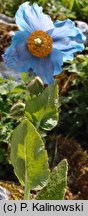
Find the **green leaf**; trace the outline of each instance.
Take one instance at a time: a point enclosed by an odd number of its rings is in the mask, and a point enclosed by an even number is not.
[[[71,0],[70,2],[69,0],[69,8],[71,11],[74,5],[75,0]]]
[[[14,81],[8,81],[8,82],[1,85],[0,86],[0,94],[2,94],[2,95],[10,93],[17,85],[18,87],[18,83]]]
[[[67,172],[68,168],[67,161],[65,158],[64,160],[60,162],[58,166],[54,168],[53,172],[51,173],[50,178],[47,185],[40,191],[36,198],[36,200],[63,200],[64,198],[66,188],[67,176]]]
[[[22,80],[24,83],[28,82],[28,73],[24,72],[22,72],[21,75]]]
[[[11,138],[11,160],[12,164],[14,167],[15,174],[16,174],[19,180],[22,185],[27,185],[27,188],[31,188],[30,189],[34,188],[38,186],[44,186],[48,178],[49,172],[48,163],[48,159],[47,154],[44,148],[44,144],[41,138],[33,124],[26,119],[24,119],[17,127],[14,131]]]
[[[33,122],[33,123],[36,127],[38,129],[39,127],[45,130],[50,130],[56,126],[58,121],[59,114],[58,113],[58,86],[55,84],[51,84],[53,85],[49,85],[41,94],[36,97],[32,98],[31,100],[27,99],[26,106],[25,111],[26,109],[26,115],[29,119],[29,120]]]

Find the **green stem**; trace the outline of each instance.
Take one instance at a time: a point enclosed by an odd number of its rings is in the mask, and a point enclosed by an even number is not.
[[[26,181],[24,192],[24,200],[29,200],[30,190],[28,183]]]

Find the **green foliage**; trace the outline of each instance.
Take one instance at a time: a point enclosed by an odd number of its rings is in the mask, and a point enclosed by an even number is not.
[[[68,18],[75,19],[76,17],[76,16],[75,12],[70,10],[69,7],[67,7],[65,3],[64,5],[62,1],[51,0],[48,4],[48,2],[44,5],[44,9],[46,13],[47,13],[51,16],[53,20],[58,20],[56,19],[63,20]]]
[[[19,180],[22,185],[26,185],[26,191],[28,194],[28,190],[31,189],[32,189],[40,185],[41,186],[43,186],[47,180],[48,178],[49,172],[48,163],[48,159],[47,154],[44,148],[44,144],[41,138],[33,124],[31,123],[26,119],[24,119],[17,127],[12,134],[11,143],[11,161],[14,167],[15,174],[16,174],[19,179]]]
[[[25,106],[25,105],[27,101],[27,105],[26,107],[31,107],[29,108],[30,114],[30,119],[37,128],[42,135],[42,137],[46,135],[44,131],[45,130],[49,130],[54,127],[57,123],[58,119],[58,89],[56,85],[52,85],[44,90],[44,93],[39,93],[39,96],[37,90],[37,96],[33,95],[35,96],[30,97],[29,89],[29,83],[28,86],[26,82],[31,83],[30,80],[32,79],[29,79],[27,74],[26,73],[22,73],[22,82],[18,83],[10,78],[6,80],[2,78],[0,78],[0,128],[0,142],[4,142],[8,143],[11,133],[25,115]],[[28,119],[29,117],[29,113],[27,113]],[[54,98],[55,95],[55,100]]]
[[[81,139],[87,141],[88,133],[88,124],[87,120],[88,114],[88,60],[87,56],[80,55],[79,54],[75,60],[71,63],[68,63],[68,66],[64,67],[64,70],[68,71],[71,75],[73,73],[76,75],[71,84],[69,91],[66,92],[61,98],[61,111],[62,125],[61,125],[63,132],[65,135],[69,135],[79,139],[81,142]]]
[[[16,0],[12,1],[14,0],[0,0],[0,13],[6,14],[6,15],[10,16],[14,16],[16,12],[16,11],[18,8],[18,6],[24,2],[26,2],[26,0],[18,0],[20,1]]]
[[[66,188],[67,176],[68,167],[67,162],[68,161],[64,160],[60,162],[58,166],[54,168],[54,169],[51,173],[48,183],[40,192],[37,196],[36,199],[39,200],[63,200],[64,198]]]
[[[26,90],[27,90],[25,83],[21,84],[16,82],[17,81],[9,80],[11,79],[6,80],[2,78],[0,78],[0,141],[2,141],[7,142],[10,136],[10,134],[13,129],[20,120],[21,116],[23,115],[23,111],[21,107],[20,106],[20,110],[18,110],[18,113],[16,113],[15,117],[12,112],[14,112],[14,104],[21,103],[25,100],[25,95],[27,94]]]
[[[33,123],[37,129],[40,128],[44,130],[50,130],[56,126],[58,121],[59,114],[58,113],[58,86],[55,84],[51,84],[53,85],[48,86],[42,93],[32,99],[28,98],[26,102],[26,109],[25,107],[26,114],[29,120],[33,122]]]
[[[14,81],[10,81],[6,83],[3,83],[0,87],[0,94],[3,95],[9,94],[18,84],[18,83]]]
[[[87,17],[88,11],[88,1],[86,0],[72,0],[74,1],[67,0],[69,1],[65,1],[68,2],[68,7],[69,7],[71,11],[75,11],[76,17],[78,17],[78,19],[85,19],[88,21],[88,15]],[[82,15],[82,18],[81,17]]]
[[[12,14],[11,15],[12,2],[11,0],[0,0],[0,13],[7,14],[5,15],[11,16]]]
[[[51,15],[52,18],[55,19],[57,18],[62,20],[67,18],[76,19],[80,19],[88,21],[88,5],[87,0],[66,0],[68,1],[62,0],[57,0],[59,1],[53,0],[49,0],[51,1],[45,0],[30,0],[30,3],[33,4],[34,2],[38,3],[38,4],[43,6],[45,12]],[[1,0],[0,6],[0,13],[2,13],[6,14],[10,16],[14,16],[19,6],[20,5],[24,2],[26,2],[26,0],[8,0],[3,1]]]
[[[23,3],[27,1],[28,0],[13,0],[15,1],[11,0],[1,0],[0,5],[0,13],[3,13],[9,16],[14,16],[19,6]],[[39,4],[43,4],[43,5],[48,1],[46,0],[37,0],[33,1],[35,0],[31,0],[29,1],[31,5],[32,4],[35,2]]]
[[[55,17],[56,18],[60,19],[62,20],[67,18],[76,19],[84,20],[88,21],[88,4],[87,0],[61,0],[55,1],[57,0],[51,0],[50,3],[46,3],[48,4],[48,9],[46,5],[46,10],[48,11],[51,16],[52,16],[53,13]]]

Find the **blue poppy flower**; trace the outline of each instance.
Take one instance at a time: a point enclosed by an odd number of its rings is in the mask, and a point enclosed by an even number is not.
[[[42,12],[42,7],[39,7],[35,2],[31,7],[28,2],[24,2],[19,8],[16,14],[16,22],[20,30],[16,32],[14,37],[13,38],[11,46],[8,48],[3,56],[5,64],[7,67],[12,68],[20,72],[28,72],[30,68],[32,68],[34,73],[38,76],[40,76],[43,81],[48,84],[52,83],[54,80],[54,76],[59,74],[62,70],[62,68],[61,67],[66,60],[72,60],[74,57],[74,53],[79,51],[83,51],[84,47],[83,43],[86,37],[82,34],[80,29],[76,27],[74,22],[68,19],[64,21],[57,21],[53,23],[50,17]]]

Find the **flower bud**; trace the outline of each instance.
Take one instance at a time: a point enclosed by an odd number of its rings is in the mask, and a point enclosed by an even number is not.
[[[29,89],[31,95],[37,95],[43,91],[44,85],[43,81],[40,79],[41,78],[37,76],[36,78],[31,81],[28,85],[28,89]]]

